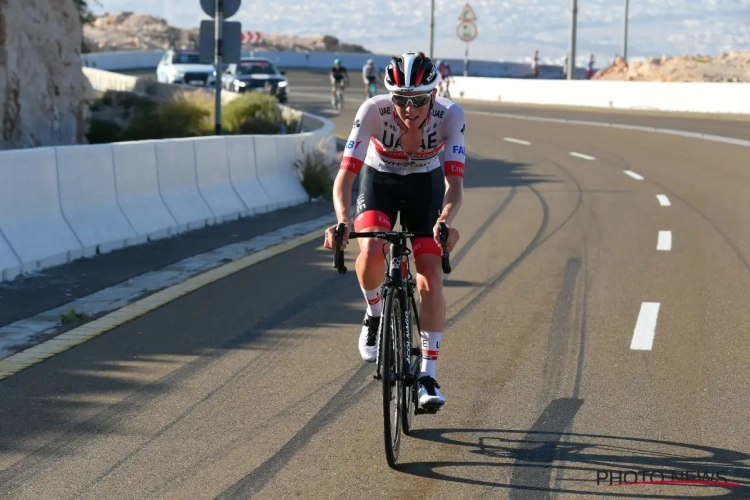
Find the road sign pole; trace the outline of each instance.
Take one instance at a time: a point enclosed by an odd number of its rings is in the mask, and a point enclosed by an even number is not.
[[[434,39],[434,7],[435,1],[431,0],[430,5],[430,23],[429,38],[430,36],[429,43],[429,55],[430,59],[433,59]]]
[[[222,81],[222,33],[224,0],[215,0],[216,4],[215,27],[214,65],[216,73],[215,84],[215,135],[222,135],[221,114],[222,103],[221,99]]]
[[[569,64],[567,78],[570,80],[575,79],[576,63],[576,40],[577,18],[578,5],[576,0],[572,0],[572,6],[571,10],[572,16],[571,22],[570,43],[570,57],[568,63]]]
[[[469,59],[468,58],[469,46],[469,42],[465,42],[465,47],[464,68],[464,77],[468,76],[468,63]]]

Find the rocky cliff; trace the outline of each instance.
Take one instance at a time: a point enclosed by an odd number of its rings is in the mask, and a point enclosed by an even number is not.
[[[9,149],[82,143],[85,129],[87,106],[84,100],[89,94],[91,87],[83,74],[80,55],[82,39],[82,30],[74,2],[67,0],[0,0],[0,112],[2,116],[0,149]]]
[[[594,75],[593,79],[600,80],[655,81],[676,82],[750,82],[750,52],[731,52],[712,57],[698,55],[686,56],[653,58],[643,61],[626,62],[621,58],[617,57],[610,66],[601,70]]]
[[[182,28],[169,25],[165,19],[154,16],[125,11],[97,15],[93,22],[84,26],[85,50],[91,52],[126,50],[142,50],[167,49],[173,44],[178,47],[197,47],[199,35],[199,28]],[[262,33],[262,43],[245,46],[245,49],[272,50],[298,50],[352,52],[370,52],[360,45],[342,43],[337,38],[327,35],[306,38],[287,35]]]

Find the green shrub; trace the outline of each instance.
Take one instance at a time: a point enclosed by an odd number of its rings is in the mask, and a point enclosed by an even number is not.
[[[119,141],[123,129],[120,125],[110,120],[94,118],[91,118],[89,122],[89,127],[86,135],[89,144],[99,144],[110,143]]]
[[[271,121],[264,117],[260,116],[261,117],[251,118],[246,120],[240,124],[236,133],[244,135],[274,135],[279,133],[281,126],[281,124]]]
[[[123,132],[123,140],[145,140],[190,137],[205,135],[211,133],[211,111],[202,101],[193,99],[185,95],[178,95],[169,100],[153,104],[138,104],[129,125]]]
[[[303,158],[295,160],[294,166],[300,176],[302,185],[311,198],[322,198],[329,201],[332,200],[333,177],[332,172],[334,170],[336,162],[328,158],[325,153],[316,149],[306,153]]]
[[[262,117],[268,122],[281,125],[282,121],[281,110],[275,97],[269,94],[261,92],[247,92],[240,95],[222,107],[222,127],[227,133],[234,134],[239,131],[241,125],[250,120]]]

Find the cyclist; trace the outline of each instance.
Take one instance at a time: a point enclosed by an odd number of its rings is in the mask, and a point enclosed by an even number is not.
[[[437,69],[440,76],[440,83],[438,84],[439,90],[439,95],[446,97],[450,97],[449,91],[449,87],[450,79],[452,79],[452,71],[450,65],[441,60],[438,60],[436,66],[437,64]]]
[[[336,87],[340,85],[342,92],[345,87],[349,83],[347,70],[341,64],[341,60],[337,58],[334,61],[334,63],[329,73],[330,78],[331,82],[331,86],[332,104],[333,104],[335,99]]]
[[[462,203],[465,155],[464,142],[464,111],[456,103],[435,94],[439,78],[436,67],[424,53],[408,52],[392,59],[385,71],[384,84],[390,94],[379,95],[364,102],[358,110],[333,188],[334,202],[338,222],[346,225],[342,244],[345,249],[352,223],[349,215],[353,182],[359,174],[359,189],[353,226],[356,231],[391,231],[401,202],[401,216],[410,231],[433,231],[434,238],[417,238],[412,243],[420,301],[421,342],[423,350],[418,384],[419,402],[423,407],[438,408],[446,402],[436,380],[435,371],[445,318],[445,301],[443,293],[438,221],[448,225],[448,251],[452,250],[459,238],[459,233],[451,225]],[[384,256],[388,243],[372,238],[358,240],[360,252],[356,262],[356,272],[367,306],[359,340],[360,355],[367,362],[375,362],[382,307],[380,289],[386,269]],[[325,230],[325,247],[333,250],[335,225]],[[442,169],[438,154],[444,148],[445,164]]]
[[[365,86],[366,99],[373,97],[374,93],[370,94],[370,88],[371,84],[375,83],[377,76],[379,72],[376,68],[372,59],[368,59],[362,70],[363,81]]]

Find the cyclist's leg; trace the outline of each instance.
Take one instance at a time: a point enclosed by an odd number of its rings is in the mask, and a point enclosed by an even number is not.
[[[376,344],[378,327],[382,311],[382,301],[380,295],[380,288],[384,278],[387,253],[389,245],[385,240],[370,238],[357,239],[360,248],[355,267],[359,282],[367,304],[367,311],[360,334],[359,347],[362,358],[369,362],[375,362],[377,353]],[[364,163],[360,175],[360,193],[357,199],[353,228],[357,232],[387,231],[391,229],[396,218],[399,185],[392,175],[380,172]]]
[[[433,238],[416,238],[412,245],[417,274],[417,286],[420,297],[419,313],[421,330],[420,335],[423,353],[419,381],[419,401],[422,406],[436,408],[444,405],[445,399],[438,389],[435,372],[445,320],[446,305],[443,290],[443,278],[440,248]],[[407,203],[403,211],[405,218],[409,223],[409,229],[415,231],[432,231],[442,210],[445,187],[444,173],[440,167],[427,173],[409,175]]]

